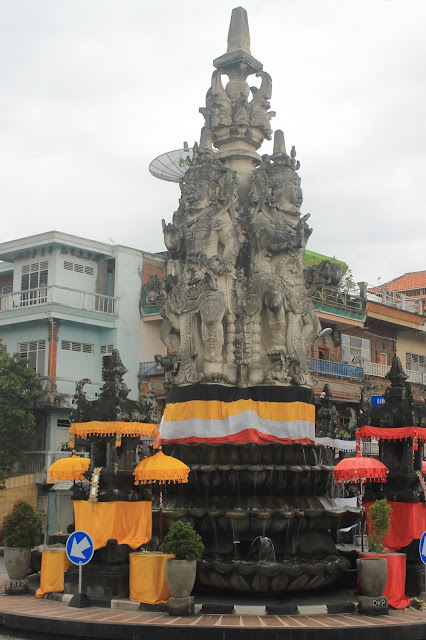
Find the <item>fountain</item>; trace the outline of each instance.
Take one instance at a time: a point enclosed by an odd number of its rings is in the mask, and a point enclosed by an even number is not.
[[[227,52],[214,61],[215,69],[201,114],[205,117],[199,144],[194,144],[192,158],[188,156],[179,205],[170,224],[162,224],[172,270],[162,283],[162,339],[168,350],[168,358],[160,357],[169,391],[160,433],[164,451],[184,461],[191,469],[188,486],[166,486],[162,510],[166,521],[189,520],[203,537],[207,555],[198,562],[198,583],[205,587],[250,592],[278,592],[322,587],[334,581],[346,567],[333,542],[335,531],[356,521],[355,509],[337,507],[327,493],[331,489],[332,451],[315,445],[315,414],[313,388],[306,353],[321,329],[310,296],[320,285],[337,285],[342,275],[339,264],[326,260],[316,266],[304,267],[305,246],[312,231],[307,222],[309,214],[301,216],[302,194],[295,148],[288,155],[282,130],[275,132],[273,154],[260,156],[257,152],[263,141],[272,139],[270,100],[273,82],[261,63],[251,55],[247,13],[240,7],[232,11]],[[248,553],[268,540],[275,551],[276,562]],[[259,78],[259,87],[248,85],[248,76]]]

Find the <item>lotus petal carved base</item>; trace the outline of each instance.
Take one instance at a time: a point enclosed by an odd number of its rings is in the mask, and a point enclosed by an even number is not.
[[[289,591],[313,590],[330,585],[337,581],[349,567],[349,562],[343,558],[331,556],[322,561],[315,561],[296,559],[272,563],[245,561],[215,561],[197,560],[197,579],[201,587],[249,593],[283,593]]]

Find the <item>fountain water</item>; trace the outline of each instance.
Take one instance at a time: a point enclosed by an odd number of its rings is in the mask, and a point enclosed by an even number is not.
[[[263,536],[257,536],[253,541],[250,547],[248,554],[248,558],[253,558],[261,562],[276,562],[274,546],[271,539],[267,537]]]

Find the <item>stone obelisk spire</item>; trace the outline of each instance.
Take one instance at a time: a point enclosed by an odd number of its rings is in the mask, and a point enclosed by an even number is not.
[[[199,109],[205,118],[205,126],[202,132],[200,147],[208,147],[214,145],[219,151],[218,157],[224,162],[225,166],[237,172],[238,192],[241,202],[246,200],[253,169],[260,163],[260,158],[256,151],[265,139],[271,139],[272,131],[269,120],[276,114],[269,110],[272,87],[271,77],[264,72],[262,63],[250,54],[250,38],[247,13],[242,7],[233,9],[228,36],[227,52],[212,62],[216,69],[213,73],[211,86],[206,97],[206,107]],[[260,88],[250,86],[247,81],[247,77],[254,74],[262,79]],[[225,88],[222,81],[223,76],[227,76],[229,80]]]

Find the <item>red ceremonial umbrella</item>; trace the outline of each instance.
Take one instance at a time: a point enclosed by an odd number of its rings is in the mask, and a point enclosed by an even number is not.
[[[363,457],[359,452],[355,457],[345,458],[338,463],[333,470],[334,484],[349,483],[360,483],[361,513],[361,549],[364,550],[363,546],[364,513],[363,502],[363,484],[366,482],[386,482],[389,471],[387,467],[381,462],[375,458]]]

